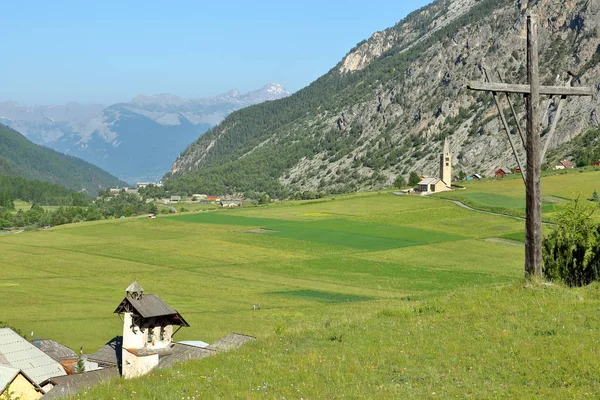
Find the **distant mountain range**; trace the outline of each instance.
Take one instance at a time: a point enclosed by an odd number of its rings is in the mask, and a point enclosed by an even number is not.
[[[0,124],[0,175],[8,175],[58,184],[66,188],[77,191],[81,191],[94,196],[101,190],[111,187],[124,186],[126,183],[95,166],[76,157],[65,155],[51,149],[33,143],[18,132],[10,128]]]
[[[266,101],[279,99],[290,95],[281,84],[269,84],[260,89],[243,94],[235,90],[214,97],[195,99],[185,99],[169,94],[162,94],[151,96],[138,96],[129,102],[105,106],[96,104],[88,105],[69,103],[65,105],[23,106],[13,102],[0,102],[0,122],[17,130],[34,142],[83,159],[100,167],[128,182],[157,180],[168,171],[172,163],[186,147],[213,126],[220,122],[233,111]]]

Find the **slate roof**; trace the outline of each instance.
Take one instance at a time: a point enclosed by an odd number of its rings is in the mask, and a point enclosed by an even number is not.
[[[440,179],[431,177],[433,178],[425,178],[418,183],[418,185],[429,185],[433,184],[434,185],[441,181],[440,180]]]
[[[177,363],[195,359],[199,359],[215,355],[217,351],[178,343],[173,343],[165,354],[160,357],[159,365],[158,368],[164,368],[169,367]]]
[[[0,396],[4,392],[8,385],[13,382],[14,379],[21,373],[39,392],[43,393],[42,389],[26,374],[18,368],[13,367],[5,365],[0,365]]]
[[[221,339],[207,347],[209,349],[219,351],[227,351],[235,349],[240,347],[247,342],[252,341],[256,339],[255,337],[236,333],[232,333]]]
[[[87,357],[87,361],[95,362],[102,366],[119,366],[121,362],[122,352],[122,336],[117,336],[113,338],[106,344],[97,351]]]
[[[87,389],[102,382],[110,379],[120,377],[119,372],[117,368],[108,368],[100,370],[92,371],[73,375],[69,375],[48,380],[48,382],[55,386],[47,392],[43,399],[55,399],[65,397],[70,397],[82,390]]]
[[[33,344],[38,348],[51,357],[57,361],[70,360],[77,359],[78,357],[77,353],[72,349],[57,342],[53,340],[47,339],[34,339]]]
[[[60,364],[28,341],[9,328],[0,328],[0,364],[11,366],[20,369],[35,382],[38,384],[51,377],[67,375]]]
[[[144,318],[167,316],[171,317],[170,322],[174,325],[179,325],[188,327],[189,325],[178,312],[171,307],[156,295],[154,294],[145,294],[139,300],[128,296],[123,299],[121,303],[113,313],[121,313],[126,312],[126,305],[129,304],[133,307],[138,314]]]

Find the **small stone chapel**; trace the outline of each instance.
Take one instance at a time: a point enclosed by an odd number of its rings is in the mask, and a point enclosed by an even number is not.
[[[452,170],[452,155],[447,137],[444,142],[443,150],[440,156],[440,167],[439,178],[431,177],[427,177],[421,180],[418,184],[418,190],[421,194],[425,194],[444,191],[451,190]]]

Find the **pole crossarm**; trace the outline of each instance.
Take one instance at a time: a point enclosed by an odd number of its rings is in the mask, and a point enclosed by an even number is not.
[[[530,94],[531,92],[530,85],[513,84],[489,82],[470,81],[467,85],[468,89],[479,91],[489,91],[507,93],[513,93]],[[594,88],[590,87],[573,87],[551,86],[540,86],[539,94],[542,95],[577,96],[593,96],[594,92]]]

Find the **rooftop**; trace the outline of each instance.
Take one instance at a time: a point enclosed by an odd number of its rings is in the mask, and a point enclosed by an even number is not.
[[[122,343],[122,336],[116,336],[94,353],[88,356],[88,361],[95,362],[103,366],[118,366],[120,362],[122,354],[121,355]]]
[[[48,380],[55,386],[50,390],[49,390],[43,398],[45,399],[54,399],[72,396],[81,390],[89,388],[100,383],[100,382],[119,377],[119,372],[117,368],[108,368],[99,370],[55,378]]]
[[[15,378],[20,374],[21,374],[37,388],[35,389],[43,393],[43,392],[39,386],[28,376],[21,369],[5,365],[0,365],[0,395],[2,395],[8,385],[12,383]],[[4,398],[4,396],[0,396],[0,397]]]
[[[232,333],[214,343],[206,348],[209,349],[219,351],[227,351],[235,349],[240,347],[246,343],[252,341],[256,339],[255,337],[237,333]]]
[[[53,340],[47,339],[34,339],[33,344],[42,351],[57,361],[70,360],[77,359],[78,357],[77,353],[70,348],[59,343]]]
[[[60,364],[28,341],[9,328],[0,328],[0,364],[20,369],[35,382],[38,384],[49,378],[57,376],[64,376],[66,373]]]
[[[189,327],[189,325],[178,312],[171,307],[156,295],[154,294],[146,294],[139,298],[125,297],[113,313],[123,313],[130,309],[129,306],[133,307],[136,313],[145,318],[168,316],[172,324]]]
[[[418,185],[429,185],[434,184],[434,185],[441,181],[439,180],[441,179],[430,177],[432,178],[425,178],[418,183]]]

